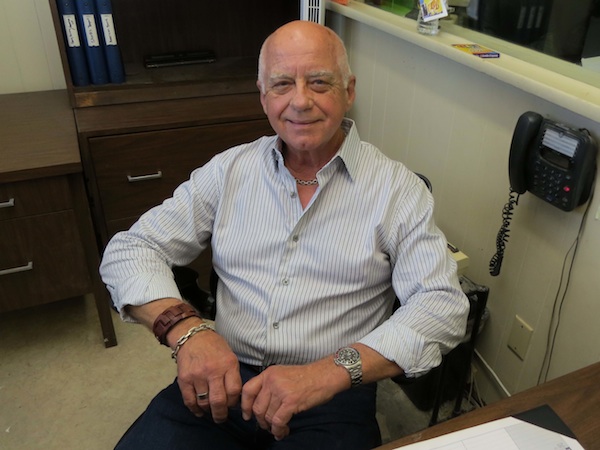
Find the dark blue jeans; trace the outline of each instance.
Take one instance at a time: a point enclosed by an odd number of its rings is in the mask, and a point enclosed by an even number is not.
[[[381,444],[379,428],[375,417],[376,409],[376,384],[365,385],[340,393],[327,403],[294,416],[290,422],[290,434],[281,441],[275,441],[270,433],[259,428],[255,420],[244,421],[241,416],[241,409],[237,407],[230,409],[229,418],[224,424],[216,424],[208,417],[197,418],[184,406],[178,385],[176,381],[155,397],[146,410],[129,429],[116,446],[117,450],[175,450],[194,449],[223,450],[328,450],[336,449],[353,450],[368,450]],[[252,368],[241,365],[241,374],[243,383],[257,374]]]

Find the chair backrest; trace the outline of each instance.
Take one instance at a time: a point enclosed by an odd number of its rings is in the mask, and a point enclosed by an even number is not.
[[[429,179],[425,176],[419,173],[415,172],[415,174],[423,180],[430,192],[432,192],[432,185]]]

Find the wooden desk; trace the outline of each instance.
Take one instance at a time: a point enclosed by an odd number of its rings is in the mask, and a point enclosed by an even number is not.
[[[600,362],[579,370],[517,394],[513,396],[426,429],[422,431],[387,444],[377,448],[381,450],[389,450],[444,434],[512,415],[546,404],[550,405],[575,434],[578,440],[586,450],[600,450]]]
[[[105,346],[117,345],[108,294],[98,274],[99,255],[85,190],[74,118],[66,91],[51,91],[0,95],[0,312],[25,308],[90,293],[94,294]]]

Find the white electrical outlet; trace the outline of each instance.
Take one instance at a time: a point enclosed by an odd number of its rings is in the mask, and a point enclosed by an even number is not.
[[[516,314],[508,341],[508,347],[522,360],[524,360],[528,349],[533,332],[533,328],[517,315]]]

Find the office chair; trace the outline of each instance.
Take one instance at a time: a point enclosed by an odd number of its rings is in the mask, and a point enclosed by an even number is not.
[[[198,284],[198,272],[188,267],[173,266],[172,270],[174,274],[176,284],[184,300],[191,304],[200,314],[204,319],[214,320],[216,315],[216,289],[218,277],[214,269],[211,270],[210,279],[210,293],[200,288]]]
[[[441,364],[422,377],[409,379],[404,376],[395,377],[391,379],[398,384],[410,400],[419,410],[426,411],[431,410],[429,426],[438,423],[440,407],[444,401],[455,400],[450,417],[456,417],[462,413],[462,406],[463,394],[468,382],[472,358],[475,350],[476,340],[483,323],[490,288],[474,283],[466,277],[460,277],[460,283],[463,291],[469,300],[470,308],[467,327],[463,341],[455,348],[447,354],[443,356]]]

